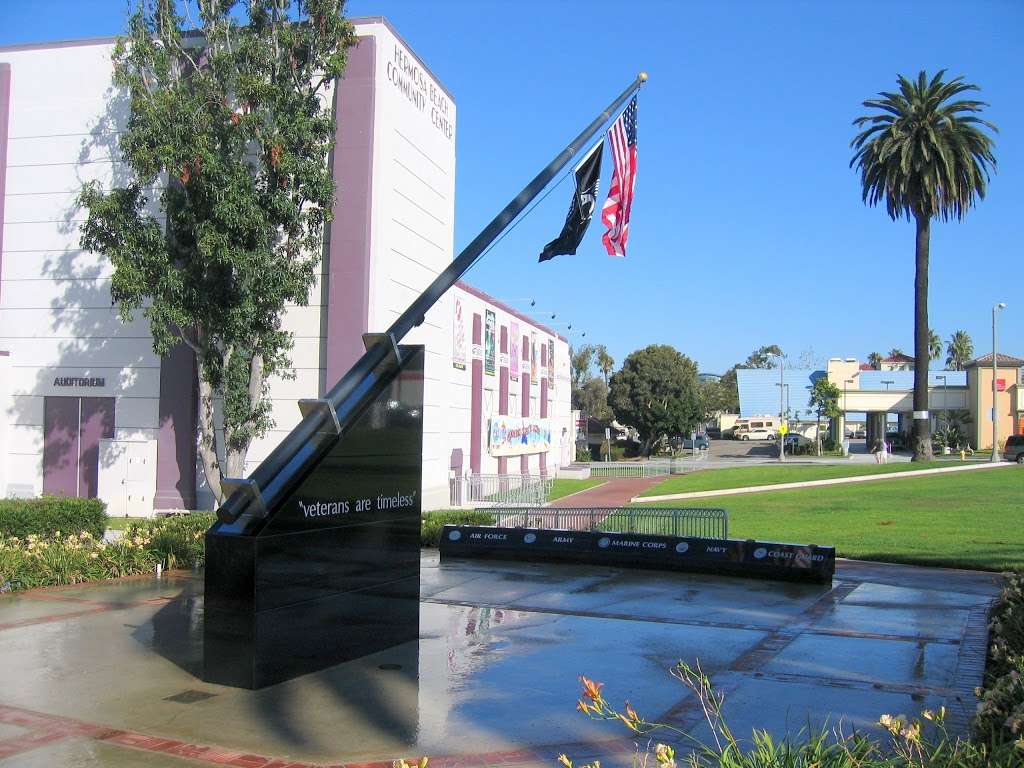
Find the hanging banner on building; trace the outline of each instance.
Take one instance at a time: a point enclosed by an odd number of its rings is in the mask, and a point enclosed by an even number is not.
[[[555,379],[554,351],[555,349],[553,340],[548,340],[548,346],[547,357],[548,369],[547,374],[549,382],[549,386],[553,387]]]
[[[496,323],[496,316],[494,312],[486,309],[485,314],[484,345],[484,372],[488,375],[495,375],[495,357],[496,347],[495,343]]]
[[[465,328],[463,304],[461,298],[456,297],[455,302],[453,316],[453,367],[460,370],[466,370],[466,332]]]
[[[520,328],[518,322],[512,322],[510,326],[510,377],[512,381],[518,381],[521,362],[521,341]]]
[[[511,456],[547,452],[551,446],[551,433],[550,420],[525,417],[495,416],[490,422],[488,452],[492,456]]]
[[[531,385],[537,384],[539,377],[539,360],[537,335],[535,332],[531,332],[530,337],[531,348],[530,352],[531,370]]]

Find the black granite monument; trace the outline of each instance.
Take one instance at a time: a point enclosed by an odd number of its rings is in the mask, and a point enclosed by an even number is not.
[[[207,561],[205,581],[204,680],[246,688],[259,688],[418,638],[423,378],[423,348],[402,346],[400,365],[384,366],[377,378],[378,393],[341,437],[333,430],[320,431],[310,442],[310,449],[323,455],[274,511],[259,510],[255,496],[248,504],[258,507],[230,522],[218,522],[206,535]]]

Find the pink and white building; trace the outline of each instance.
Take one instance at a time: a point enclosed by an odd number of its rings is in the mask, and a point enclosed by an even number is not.
[[[195,363],[184,347],[162,359],[154,354],[146,321],[122,324],[110,299],[111,266],[102,256],[80,250],[78,228],[84,214],[73,203],[83,181],[118,184],[124,174],[116,141],[127,114],[123,98],[111,89],[111,38],[0,48],[0,496],[57,493],[104,498],[111,514],[147,515],[159,509],[209,508],[213,503],[196,456]],[[288,308],[284,326],[294,334],[294,378],[271,380],[275,428],[249,448],[248,465],[252,469],[299,419],[298,399],[321,396],[362,353],[362,333],[383,330],[453,258],[457,106],[452,96],[383,17],[355,19],[360,41],[333,96],[338,123],[332,164],[337,186],[336,214],[325,242],[320,279],[310,292],[308,306]],[[574,457],[566,339],[468,284],[451,289],[405,341],[426,345],[423,496],[425,509],[449,506],[449,481],[453,473],[552,474]],[[539,439],[514,443],[508,436],[526,432]]]

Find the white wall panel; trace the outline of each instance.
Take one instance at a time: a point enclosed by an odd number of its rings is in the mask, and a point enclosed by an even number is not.
[[[15,280],[5,279],[4,284],[3,307],[9,310],[15,310],[43,308],[91,308],[111,311],[110,279],[106,277],[70,279],[40,277]]]
[[[94,253],[79,250],[59,251],[30,251],[14,252],[5,247],[2,267],[4,281],[31,278],[51,278],[109,277],[112,273],[112,268],[108,260]],[[0,297],[5,303],[6,297]]]
[[[10,454],[16,454],[41,455],[43,448],[43,425],[32,425],[10,424],[8,428],[8,436],[10,443]],[[8,477],[14,478],[17,476],[13,474]]]
[[[0,338],[0,345],[9,350],[13,360],[19,365],[33,365],[43,367],[64,366],[105,368],[137,365],[158,366],[159,360],[152,351],[151,338],[105,338],[99,337],[87,339]]]

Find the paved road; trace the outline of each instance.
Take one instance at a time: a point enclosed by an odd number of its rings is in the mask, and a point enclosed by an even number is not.
[[[552,502],[547,506],[555,508],[602,507],[616,507],[629,505],[631,499],[666,479],[665,477],[654,477],[650,478],[611,478],[605,483],[567,497],[563,497]]]

